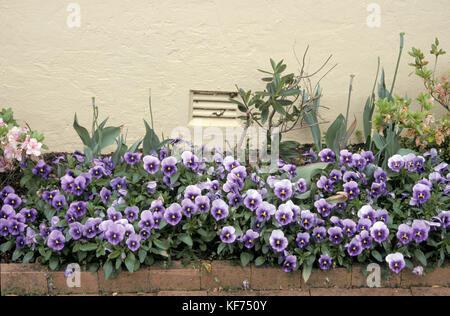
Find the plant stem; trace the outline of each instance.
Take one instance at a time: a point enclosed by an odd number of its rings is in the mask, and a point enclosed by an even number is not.
[[[352,75],[354,74],[350,75],[350,80],[349,89],[348,100],[346,112],[345,123],[345,130],[347,130],[348,124],[348,120],[350,104],[351,99],[352,85],[353,80],[355,76],[356,75]]]
[[[152,110],[151,94],[151,88],[149,88],[149,108],[151,120],[151,127],[153,131],[154,129],[153,117]]]
[[[400,46],[399,53],[398,57],[395,71],[394,75],[393,80],[390,91],[390,95],[392,98],[392,95],[394,88],[397,75],[400,61],[404,45],[404,32],[403,32],[401,33],[400,34]]]

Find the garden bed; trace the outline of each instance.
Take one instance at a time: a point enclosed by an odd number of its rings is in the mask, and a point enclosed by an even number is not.
[[[344,268],[337,268],[326,271],[314,270],[308,282],[304,282],[299,271],[285,273],[277,268],[248,266],[244,268],[231,261],[217,261],[209,262],[205,261],[184,266],[179,262],[175,262],[171,268],[165,268],[163,263],[157,263],[151,267],[141,269],[133,273],[123,272],[116,279],[105,280],[102,271],[93,273],[81,271],[80,282],[81,287],[75,287],[71,288],[67,286],[64,271],[49,271],[46,267],[35,264],[1,264],[1,295],[17,294],[40,295],[74,294],[153,293],[164,291],[189,291],[194,295],[202,293],[197,291],[207,291],[221,295],[237,291],[241,294],[250,293],[256,291],[266,291],[266,295],[277,290],[282,295],[289,294],[288,290],[297,291],[306,291],[310,289],[329,289],[331,294],[333,289],[367,288],[367,275],[362,273],[362,265],[353,265],[351,271]],[[421,276],[417,276],[406,270],[385,280],[381,280],[380,287],[385,288],[408,289],[412,287],[450,287],[450,266],[448,262],[444,266]]]

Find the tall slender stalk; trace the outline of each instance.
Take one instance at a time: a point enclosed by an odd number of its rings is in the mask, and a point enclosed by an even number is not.
[[[400,61],[402,53],[404,46],[404,37],[405,33],[401,31],[400,36],[400,46],[399,53],[398,57],[395,71],[394,75],[393,80],[390,91],[390,95],[392,98],[392,95],[394,88],[397,75]]]
[[[149,88],[149,108],[151,120],[151,126],[152,130],[154,130],[154,126],[153,117],[152,108],[151,93],[151,88]]]
[[[346,112],[345,123],[345,128],[347,132],[348,124],[348,120],[351,97],[352,87],[353,80],[355,76],[356,75],[352,75],[354,74],[350,75],[350,79],[349,90],[347,106]]]

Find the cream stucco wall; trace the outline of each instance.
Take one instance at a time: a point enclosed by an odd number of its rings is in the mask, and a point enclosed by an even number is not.
[[[174,127],[187,125],[189,120],[189,93],[190,89],[205,90],[234,90],[234,84],[247,88],[259,88],[260,75],[255,69],[269,67],[269,56],[277,60],[284,58],[292,72],[297,69],[293,48],[300,54],[310,44],[308,67],[312,71],[331,53],[338,67],[321,82],[325,93],[321,103],[333,109],[322,112],[324,119],[333,120],[339,112],[345,112],[349,74],[355,74],[352,110],[358,118],[362,116],[362,107],[373,83],[378,55],[381,59],[390,84],[398,51],[399,32],[406,31],[405,52],[399,72],[397,91],[414,97],[422,86],[416,77],[408,77],[411,68],[406,65],[412,59],[405,53],[413,46],[427,49],[435,36],[439,37],[445,49],[450,50],[449,20],[450,2],[446,0],[421,1],[417,0],[300,0],[187,0],[124,0],[120,1],[80,0],[65,1],[59,0],[0,0],[0,106],[13,108],[18,119],[28,122],[32,128],[42,131],[51,150],[72,150],[80,147],[77,136],[72,128],[73,113],[77,111],[80,121],[86,125],[90,119],[90,97],[96,96],[103,116],[109,115],[111,123],[128,127],[128,138],[130,142],[144,134],[143,117],[148,118],[148,88],[152,89],[156,129],[168,135]],[[68,6],[71,2],[78,3],[81,9],[81,26],[73,28],[67,26]],[[379,28],[367,26],[368,5],[373,2],[381,7],[381,24]],[[311,142],[309,130],[291,136],[302,142]],[[449,67],[449,57],[441,61],[439,69],[443,75]]]

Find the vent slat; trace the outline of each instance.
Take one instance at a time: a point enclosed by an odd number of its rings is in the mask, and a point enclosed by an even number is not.
[[[233,98],[237,95],[235,92],[205,91],[191,90],[191,120],[195,122],[199,119],[205,119],[209,122],[215,124],[221,121],[224,121],[218,125],[226,126],[235,124],[237,113],[237,106],[228,99]]]

